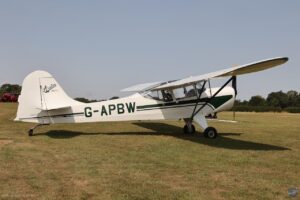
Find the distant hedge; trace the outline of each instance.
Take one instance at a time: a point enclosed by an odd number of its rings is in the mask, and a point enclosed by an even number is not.
[[[283,109],[279,107],[267,106],[234,106],[232,109],[232,111],[247,112],[283,112],[296,113],[300,113],[300,107],[288,107]]]
[[[288,107],[284,109],[286,111],[290,113],[300,113],[300,107]]]

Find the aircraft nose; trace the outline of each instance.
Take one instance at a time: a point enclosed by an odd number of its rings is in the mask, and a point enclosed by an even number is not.
[[[223,102],[220,102],[221,106],[216,109],[217,111],[217,112],[230,110],[233,106],[234,105],[235,97],[236,97],[234,88],[227,86],[229,87],[224,87],[223,90],[216,96]]]

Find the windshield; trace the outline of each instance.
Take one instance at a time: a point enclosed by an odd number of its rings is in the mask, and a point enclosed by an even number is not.
[[[173,101],[173,97],[172,92],[171,92],[167,90],[160,90],[156,91],[148,91],[144,93],[143,94],[144,97],[153,99],[167,102]]]

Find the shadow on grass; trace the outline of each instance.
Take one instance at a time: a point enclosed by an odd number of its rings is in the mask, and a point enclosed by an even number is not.
[[[205,138],[201,134],[197,133],[192,135],[189,135],[182,133],[182,128],[172,125],[162,123],[152,122],[137,122],[132,124],[151,130],[147,132],[146,131],[142,132],[115,132],[107,133],[101,132],[91,133],[61,130],[49,131],[45,133],[39,133],[34,136],[39,136],[46,135],[52,138],[59,139],[63,139],[75,137],[81,135],[110,135],[115,136],[122,135],[126,135],[130,136],[131,135],[135,136],[142,135],[159,135],[170,136],[184,140],[186,140],[197,143],[219,148],[231,149],[238,150],[264,150],[262,151],[275,150],[279,151],[282,150],[291,150],[288,148],[266,144],[248,141],[239,140],[235,138],[225,137],[228,136],[240,136],[242,133],[219,133],[218,138],[213,140]]]

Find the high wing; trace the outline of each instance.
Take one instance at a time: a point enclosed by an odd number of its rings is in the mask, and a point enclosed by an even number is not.
[[[123,92],[137,92],[149,90],[158,86],[164,83],[165,82],[160,81],[159,82],[145,83],[132,86],[121,90]]]
[[[288,57],[276,57],[278,58],[274,58],[260,61],[244,65],[234,67],[214,72],[202,75],[197,76],[193,76],[186,78],[170,83],[169,83],[153,88],[153,90],[158,90],[170,88],[175,88],[186,85],[189,85],[200,81],[218,77],[234,76],[261,71],[270,68],[280,65],[288,61]]]
[[[260,71],[268,69],[282,64],[288,61],[288,57],[277,57],[275,58],[269,59],[251,63],[234,67],[214,72],[196,76],[193,76],[175,81],[161,82],[148,83],[136,85],[122,90],[123,91],[137,92],[149,90],[158,90],[170,88],[176,88],[182,86],[188,85],[201,81],[219,77],[234,76],[246,74]]]

